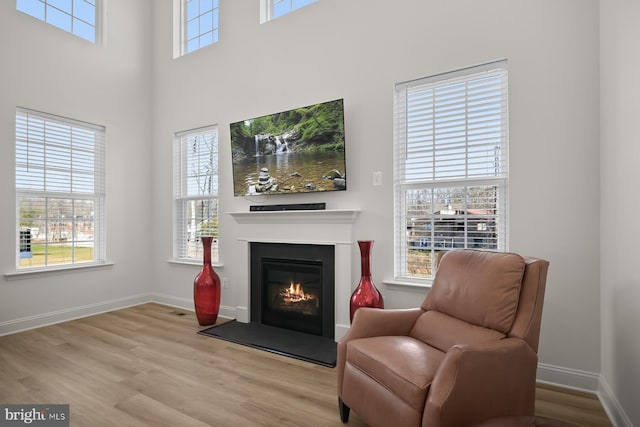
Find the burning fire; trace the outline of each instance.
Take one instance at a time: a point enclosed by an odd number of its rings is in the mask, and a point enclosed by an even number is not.
[[[316,298],[314,295],[305,293],[303,288],[301,284],[299,283],[290,282],[290,286],[284,289],[279,295],[283,297],[284,303],[295,303],[299,302],[312,300]]]

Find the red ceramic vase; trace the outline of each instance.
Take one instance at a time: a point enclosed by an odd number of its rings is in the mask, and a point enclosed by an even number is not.
[[[219,312],[221,293],[221,286],[219,277],[212,267],[211,262],[211,246],[213,237],[206,236],[201,238],[204,252],[203,266],[201,271],[194,280],[194,302],[196,315],[198,322],[201,326],[211,325],[215,323]]]
[[[375,286],[371,278],[370,259],[373,241],[358,241],[361,255],[361,278],[359,284],[353,293],[350,300],[350,321],[352,321],[356,310],[361,307],[384,308],[384,303],[382,295]]]

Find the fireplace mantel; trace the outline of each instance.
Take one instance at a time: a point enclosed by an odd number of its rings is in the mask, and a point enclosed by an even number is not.
[[[335,339],[339,340],[349,330],[349,300],[352,290],[352,254],[356,253],[355,225],[361,211],[353,209],[311,210],[226,212],[241,226],[242,236],[236,239],[231,250],[235,256],[227,263],[237,265],[239,274],[237,278],[235,317],[242,322],[250,322],[250,243],[255,242],[332,245],[335,249]]]
[[[354,223],[360,214],[360,210],[293,210],[289,211],[264,211],[242,212],[228,212],[235,220],[238,224],[281,224],[302,223],[313,224],[324,223],[347,224]]]

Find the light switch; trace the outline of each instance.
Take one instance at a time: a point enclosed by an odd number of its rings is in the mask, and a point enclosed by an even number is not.
[[[381,171],[376,171],[372,173],[372,185],[375,186],[381,186],[382,184],[382,175]]]

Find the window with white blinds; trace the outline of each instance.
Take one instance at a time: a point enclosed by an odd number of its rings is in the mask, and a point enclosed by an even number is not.
[[[99,264],[105,262],[105,171],[104,167],[105,131],[103,127],[26,109],[18,108],[16,112],[16,237],[17,269],[57,267],[70,264],[91,263]]]
[[[16,5],[17,10],[50,24],[91,42],[96,44],[97,34],[98,0],[17,0]]]
[[[218,26],[219,16],[219,0],[182,0],[182,6],[183,48],[183,55],[212,44],[218,42],[219,32]]]
[[[174,257],[177,261],[194,262],[202,262],[203,254],[202,245],[200,241],[200,236],[213,236],[212,251],[212,261],[218,261],[218,130],[214,126],[195,130],[180,132],[175,135],[174,150]]]
[[[261,21],[262,23],[279,17],[318,1],[319,0],[261,0],[261,13],[262,17]]]
[[[396,280],[428,284],[435,273],[435,263],[438,252],[459,248],[471,248],[500,251],[506,250],[507,238],[508,131],[507,66],[506,61],[493,63],[396,85],[395,95],[394,118],[395,261]]]

